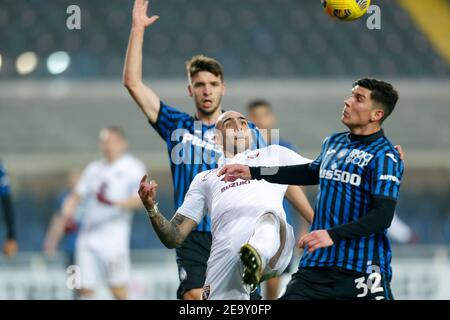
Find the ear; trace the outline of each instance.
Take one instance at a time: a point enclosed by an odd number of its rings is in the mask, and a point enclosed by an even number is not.
[[[381,120],[384,116],[384,110],[382,109],[376,108],[371,114],[371,119],[369,119],[373,122],[381,121]]]
[[[189,84],[188,87],[188,92],[190,97],[193,97],[193,89],[192,84]]]
[[[224,82],[223,83],[223,95],[222,93],[223,97],[226,93],[226,86]]]

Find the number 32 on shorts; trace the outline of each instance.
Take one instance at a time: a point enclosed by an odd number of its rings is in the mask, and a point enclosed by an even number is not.
[[[366,277],[362,277],[355,279],[356,288],[363,291],[361,293],[357,295],[357,298],[363,298],[367,296],[370,289],[370,293],[375,296],[375,300],[380,300],[384,299],[384,295],[377,295],[380,293],[384,292],[384,289],[380,286],[381,284],[381,274],[377,272],[373,272],[375,273],[371,273],[367,278],[366,282]]]

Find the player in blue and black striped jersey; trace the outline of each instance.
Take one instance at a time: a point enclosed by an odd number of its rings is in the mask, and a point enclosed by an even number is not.
[[[364,78],[354,83],[352,94],[345,102],[341,120],[350,131],[334,134],[325,139],[319,157],[312,163],[300,166],[280,167],[275,175],[264,175],[264,169],[233,165],[223,168],[219,174],[224,174],[226,179],[263,179],[274,183],[308,185],[319,184],[314,218],[310,233],[301,238],[299,245],[306,250],[300,262],[299,270],[293,275],[282,299],[393,299],[390,284],[392,273],[390,264],[392,255],[389,241],[386,234],[393,218],[404,168],[403,163],[397,150],[385,136],[381,124],[392,112],[398,99],[398,94],[391,84],[373,79]]]
[[[8,257],[15,255],[18,249],[17,241],[16,241],[14,212],[13,207],[11,193],[9,178],[8,176],[2,159],[0,159],[0,197],[3,209],[5,219],[4,219],[6,226],[6,240],[3,246],[3,253]]]
[[[195,116],[180,111],[162,102],[157,94],[142,82],[142,54],[145,28],[153,24],[160,17],[156,16],[147,17],[148,1],[136,0],[133,11],[132,27],[130,37],[124,71],[124,84],[153,127],[165,142],[169,156],[174,189],[174,201],[175,209],[180,207],[193,178],[200,172],[218,167],[216,162],[222,153],[221,149],[216,147],[214,140],[214,127],[217,120],[223,112],[221,106],[222,97],[225,93],[225,87],[222,67],[216,60],[203,56],[196,56],[187,62],[187,71],[189,83],[188,89],[189,95],[193,98],[196,108]],[[179,271],[180,285],[177,294],[178,299],[201,299],[202,288],[205,280],[206,265],[209,255],[211,245],[210,220],[206,217],[189,236],[177,250],[177,262]],[[294,205],[300,210],[303,205],[301,199],[306,199],[300,188],[296,186],[290,186],[287,194]],[[249,124],[253,134],[254,148],[258,148],[266,144],[253,124]],[[305,214],[312,220],[313,212]]]

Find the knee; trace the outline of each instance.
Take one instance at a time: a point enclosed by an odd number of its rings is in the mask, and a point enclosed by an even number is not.
[[[260,216],[257,223],[264,223],[268,222],[269,223],[278,224],[279,220],[279,218],[277,214],[271,212],[267,212]]]

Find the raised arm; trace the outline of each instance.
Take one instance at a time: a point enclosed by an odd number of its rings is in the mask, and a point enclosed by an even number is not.
[[[147,183],[147,174],[141,180],[139,191],[139,195],[147,211],[149,217],[154,229],[162,243],[168,248],[172,249],[180,246],[193,229],[197,225],[195,221],[188,218],[178,213],[175,214],[173,218],[169,221],[160,213],[155,202],[157,185],[153,182]]]
[[[160,99],[156,93],[143,83],[142,78],[142,68],[144,35],[145,29],[154,23],[160,16],[154,16],[148,17],[147,13],[149,1],[139,0],[135,0],[132,19],[132,24],[127,52],[125,62],[123,76],[123,82],[125,86],[134,100],[146,116],[152,123],[156,123],[158,114],[160,107]]]

